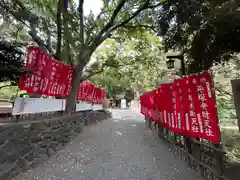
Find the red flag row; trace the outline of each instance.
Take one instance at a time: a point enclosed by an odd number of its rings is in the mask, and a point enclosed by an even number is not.
[[[212,84],[212,77],[210,72],[204,72],[200,74],[196,74],[177,79],[172,83],[167,84],[163,84],[158,88],[150,92],[145,93],[140,97],[141,109],[141,113],[148,117],[150,120],[161,123],[165,127],[170,129],[171,131],[195,138],[199,138],[206,139],[212,142],[219,144],[220,142],[220,135],[219,124],[216,105],[215,96]]]
[[[98,104],[103,104],[104,99],[106,91],[102,89],[97,87],[93,84],[87,80],[84,80],[79,86],[77,95],[77,99],[79,100],[86,101]]]
[[[26,90],[29,94],[38,94],[50,96],[61,97],[67,97],[70,93],[73,82],[74,68],[70,66],[59,61],[55,60],[47,54],[43,52],[37,47],[30,47],[27,53],[25,67],[25,71],[20,76],[19,88],[22,90]],[[77,96],[78,100],[88,101],[94,103],[103,103],[105,95],[105,90],[97,87],[88,81],[86,80],[79,85]]]

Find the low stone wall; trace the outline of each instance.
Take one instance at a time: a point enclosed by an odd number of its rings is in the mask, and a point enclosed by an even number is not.
[[[0,126],[0,180],[6,180],[10,179],[17,174],[37,165],[47,160],[51,156],[61,149],[72,139],[82,132],[84,126],[92,123],[98,121],[111,117],[111,115],[109,112],[101,111],[89,111],[75,114],[70,116],[64,116],[56,118],[45,120],[28,122],[14,123],[10,124],[10,123]]]

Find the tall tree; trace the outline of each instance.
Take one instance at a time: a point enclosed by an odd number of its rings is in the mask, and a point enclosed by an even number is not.
[[[67,99],[66,110],[69,114],[72,112],[79,83],[88,77],[90,73],[84,73],[84,69],[89,62],[92,55],[101,43],[115,34],[116,31],[125,30],[129,28],[152,28],[152,9],[161,5],[166,2],[163,0],[137,0],[129,1],[125,0],[111,1],[107,1],[103,0],[103,6],[99,15],[95,16],[91,13],[87,16],[84,16],[83,5],[85,0],[79,0],[77,9],[75,3],[71,0],[23,0],[0,0],[0,8],[4,10],[6,14],[10,16],[28,28],[28,32],[34,42],[45,51],[54,57],[54,55],[59,56],[59,49],[61,49],[61,55],[70,64],[75,64],[75,69],[74,80],[70,95]],[[102,68],[108,65],[106,63],[99,69],[104,69]],[[61,31],[63,35],[59,35]],[[59,47],[61,43],[61,48]]]
[[[135,30],[133,33],[131,30],[131,35],[124,34],[120,33],[117,41],[114,39],[108,39],[99,47],[94,55],[96,59],[100,60],[97,62],[106,62],[120,68],[105,68],[103,72],[99,74],[92,77],[91,80],[96,84],[106,88],[108,93],[108,97],[114,97],[117,95],[123,94],[130,90],[136,92],[145,92],[154,89],[167,74],[165,70],[165,62],[163,56],[163,52],[161,43],[159,38],[155,34],[150,31],[144,30]]]
[[[196,72],[208,69],[212,66],[214,62],[221,62],[229,59],[233,52],[240,52],[240,49],[238,45],[240,41],[240,19],[239,10],[240,2],[237,0],[186,0],[182,1],[172,0],[161,6],[161,11],[158,12],[158,17],[159,33],[163,38],[166,48],[170,48],[180,50],[189,56],[194,60],[189,61],[189,72]]]

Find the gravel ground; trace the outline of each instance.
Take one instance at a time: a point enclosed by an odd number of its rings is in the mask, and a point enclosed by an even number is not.
[[[174,156],[169,150],[167,145],[152,134],[150,130],[145,128],[144,118],[134,110],[130,110],[112,110],[113,118],[98,123],[85,128],[83,133],[77,137],[63,149],[49,159],[49,161],[12,179],[13,180],[199,180],[195,172],[187,167],[183,161]]]

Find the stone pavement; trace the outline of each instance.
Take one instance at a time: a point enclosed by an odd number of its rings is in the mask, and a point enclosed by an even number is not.
[[[28,171],[12,179],[13,180],[176,180],[199,180],[195,172],[187,168],[184,162],[176,157],[170,152],[166,143],[161,140],[152,134],[152,132],[146,128],[143,117],[134,110],[116,110],[113,111],[113,119],[109,119],[90,126],[85,128],[83,133],[77,137],[61,151],[60,151],[47,162],[34,169]]]

